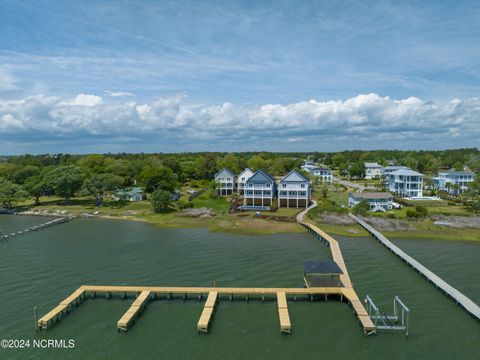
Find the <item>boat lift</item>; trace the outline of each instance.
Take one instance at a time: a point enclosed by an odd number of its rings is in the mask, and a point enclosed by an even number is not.
[[[409,308],[402,302],[398,296],[395,296],[393,300],[393,315],[386,315],[384,312],[383,315],[368,294],[365,299],[365,302],[367,309],[368,314],[374,323],[376,330],[388,330],[405,331],[405,336],[409,337],[408,336],[409,324]],[[399,311],[401,308],[401,316],[399,316]]]

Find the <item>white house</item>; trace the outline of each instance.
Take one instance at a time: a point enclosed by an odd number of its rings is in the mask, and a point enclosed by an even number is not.
[[[375,162],[373,163],[368,163],[368,162],[364,164],[365,168],[365,179],[372,179],[379,178],[382,174],[383,170],[383,166]]]
[[[449,169],[451,170],[440,172],[438,173],[438,177],[433,178],[433,185],[435,189],[446,191],[453,195],[458,195],[464,193],[468,188],[469,183],[475,182],[475,173],[469,170],[460,171],[456,171],[453,169]],[[453,188],[454,185],[458,185],[458,188]]]
[[[415,171],[408,169],[401,169],[393,172],[388,175],[388,189],[390,192],[394,192],[403,197],[423,197],[423,179],[424,175]]]
[[[332,170],[328,168],[324,167],[317,167],[313,169],[312,169],[310,173],[320,179],[321,182],[331,183],[332,181]]]
[[[303,176],[299,172],[292,170],[284,177],[280,181],[278,191],[278,206],[293,207],[309,207],[310,197],[311,191],[309,181]]]
[[[237,189],[239,194],[244,194],[245,183],[254,173],[250,168],[246,168],[238,175],[237,180]]]
[[[392,210],[393,206],[393,195],[388,192],[362,192],[360,193],[349,193],[348,203],[349,207],[353,207],[357,205],[363,201],[367,201],[371,211],[383,211]]]
[[[312,160],[304,160],[304,165],[301,166],[300,169],[309,173],[314,169],[318,168],[317,167]]]
[[[215,176],[215,180],[216,184],[217,194],[222,196],[227,195],[229,195],[233,193],[235,189],[235,176],[233,172],[228,169],[224,168],[218,172]]]
[[[144,196],[144,192],[141,188],[135,187],[132,188],[124,189],[116,191],[113,196],[116,201],[124,201],[137,202],[143,200]]]
[[[384,167],[383,171],[383,175],[387,176],[395,171],[400,170],[411,170],[409,167],[405,166],[400,166],[390,165],[392,166],[388,166]]]
[[[276,184],[275,180],[272,176],[265,172],[261,170],[257,170],[250,178],[246,180],[245,184],[244,195],[244,206],[270,206],[273,204],[273,200],[276,194]]]

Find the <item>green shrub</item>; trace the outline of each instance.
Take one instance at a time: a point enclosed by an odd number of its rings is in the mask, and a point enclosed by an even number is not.
[[[363,215],[367,213],[370,209],[370,207],[367,201],[365,200],[364,200],[359,203],[353,208],[353,212],[358,215]]]
[[[157,190],[151,194],[151,201],[152,207],[155,213],[158,213],[167,211],[172,203],[172,194],[168,191],[160,189],[161,190]]]

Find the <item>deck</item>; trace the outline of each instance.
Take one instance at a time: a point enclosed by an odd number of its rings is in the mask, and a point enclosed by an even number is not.
[[[478,320],[480,320],[480,307],[469,298],[446,282],[419,262],[407,254],[395,245],[387,238],[382,234],[363,220],[355,215],[349,214],[353,219],[366,230],[376,239],[409,265],[446,294],[458,304]]]
[[[197,324],[197,331],[207,333],[208,329],[214,310],[217,301],[218,293],[217,291],[210,291],[209,294],[204,306],[204,308]]]
[[[131,306],[127,311],[117,323],[117,327],[119,331],[127,331],[129,326],[140,313],[140,312],[148,300],[151,292],[148,290],[143,290],[140,294],[132,304]]]

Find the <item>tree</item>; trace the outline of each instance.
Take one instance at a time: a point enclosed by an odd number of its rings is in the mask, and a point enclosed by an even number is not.
[[[82,185],[85,177],[83,170],[79,167],[74,165],[69,165],[65,166],[60,166],[52,169],[45,174],[45,180],[47,185],[52,188],[55,194],[64,198],[64,204],[68,204],[70,201],[70,199]]]
[[[463,169],[463,164],[461,162],[457,161],[453,166],[454,170],[457,171],[462,171]]]
[[[0,178],[0,203],[3,208],[9,209],[13,209],[15,205],[19,202],[26,200],[28,197],[28,193],[19,185],[9,181],[3,178]]]
[[[357,162],[352,165],[350,169],[350,176],[354,178],[363,178],[365,175],[365,167],[363,162]]]
[[[91,155],[87,155],[79,160],[77,164],[83,168],[92,172],[96,173],[100,173],[104,171],[105,171],[106,161],[105,156],[100,154],[89,154]]]
[[[95,206],[102,206],[103,199],[105,194],[112,191],[116,190],[122,186],[125,180],[121,177],[110,173],[106,173],[104,174],[95,174],[86,180],[83,185],[84,189],[90,194],[95,196]]]
[[[147,192],[152,192],[161,189],[171,192],[175,189],[177,179],[172,170],[166,167],[159,165],[150,165],[141,172],[140,177],[145,186]]]
[[[230,169],[233,173],[238,174],[241,170],[240,171],[239,159],[232,153],[228,153],[230,154],[225,155],[225,157],[221,158],[217,161],[217,168],[220,169],[225,168]]]
[[[367,200],[363,200],[357,204],[353,209],[353,212],[356,214],[360,215],[364,215],[371,209]]]
[[[172,196],[170,192],[162,189],[161,189],[154,191],[151,196],[151,201],[152,207],[155,213],[163,212],[169,209],[169,208],[172,203]]]
[[[321,193],[323,198],[327,198],[328,192],[328,185],[324,183],[323,183],[320,189],[321,191]]]
[[[250,158],[248,162],[248,166],[254,171],[265,168],[266,166],[266,162],[261,156],[257,155],[256,155],[251,158]]]
[[[31,196],[35,198],[35,205],[39,205],[40,203],[39,199],[48,192],[48,186],[42,176],[38,175],[28,178],[23,185],[23,187],[30,195]]]
[[[29,178],[37,175],[41,172],[40,171],[39,167],[31,165],[27,165],[27,166],[22,167],[13,173],[12,180],[16,183],[22,185]]]

